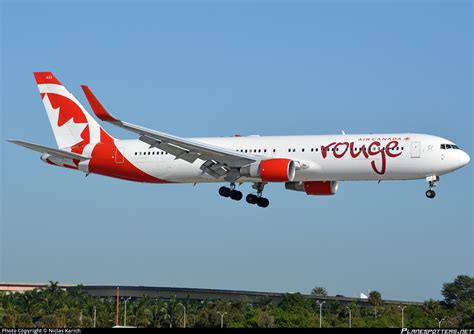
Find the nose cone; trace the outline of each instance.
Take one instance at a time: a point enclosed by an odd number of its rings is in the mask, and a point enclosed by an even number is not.
[[[466,152],[462,151],[460,151],[459,154],[459,163],[461,167],[462,167],[466,165],[470,162],[470,157]]]

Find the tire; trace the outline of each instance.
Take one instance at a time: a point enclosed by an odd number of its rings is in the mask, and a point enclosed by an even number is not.
[[[231,191],[228,187],[222,186],[224,187],[219,188],[219,194],[224,197],[229,197],[231,192]]]
[[[246,199],[247,203],[252,204],[256,204],[258,199],[258,197],[256,195],[252,194],[248,194],[246,197]]]
[[[257,205],[260,207],[264,208],[268,207],[269,203],[269,200],[266,198],[260,197],[259,199],[258,197]]]
[[[234,200],[239,201],[242,199],[243,195],[240,191],[235,190],[231,190],[233,191],[230,191],[230,198]]]
[[[429,191],[425,191],[427,192],[425,193],[428,198],[433,199],[436,195],[435,191],[431,190],[427,190]]]

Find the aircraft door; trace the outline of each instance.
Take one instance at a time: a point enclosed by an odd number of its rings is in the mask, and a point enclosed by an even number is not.
[[[415,141],[411,143],[411,157],[414,158],[420,158],[421,150],[421,143],[419,141]]]

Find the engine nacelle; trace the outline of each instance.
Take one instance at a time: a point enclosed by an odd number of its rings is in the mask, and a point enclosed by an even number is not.
[[[268,160],[261,161],[259,169],[261,177],[263,181],[274,182],[286,182],[291,181],[294,179],[296,171],[295,163],[289,159],[272,159]]]
[[[47,153],[43,153],[40,159],[44,162],[48,164],[58,166],[62,166],[66,164],[70,163],[71,159],[68,159],[56,156],[51,155]]]
[[[47,159],[51,157],[51,155],[47,153],[43,153],[40,158],[41,160],[42,161],[49,164],[48,160]]]
[[[311,181],[309,182],[304,182],[304,188],[305,192],[309,195],[335,195],[338,189],[338,182],[336,181]]]
[[[253,177],[256,178],[260,178],[264,181],[269,182],[288,182],[293,180],[295,176],[296,170],[295,164],[293,160],[287,159],[275,158],[277,159],[270,159],[261,161],[260,164],[255,163],[245,166],[240,169],[240,174],[243,176]]]
[[[291,190],[299,191],[303,191],[310,195],[333,195],[337,193],[338,187],[338,181],[307,181],[305,182],[288,182],[285,184],[285,188]]]

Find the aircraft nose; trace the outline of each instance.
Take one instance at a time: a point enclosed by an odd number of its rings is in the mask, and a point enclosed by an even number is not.
[[[459,162],[461,166],[461,167],[467,165],[470,161],[470,157],[466,152],[462,151],[460,151],[459,154]]]

